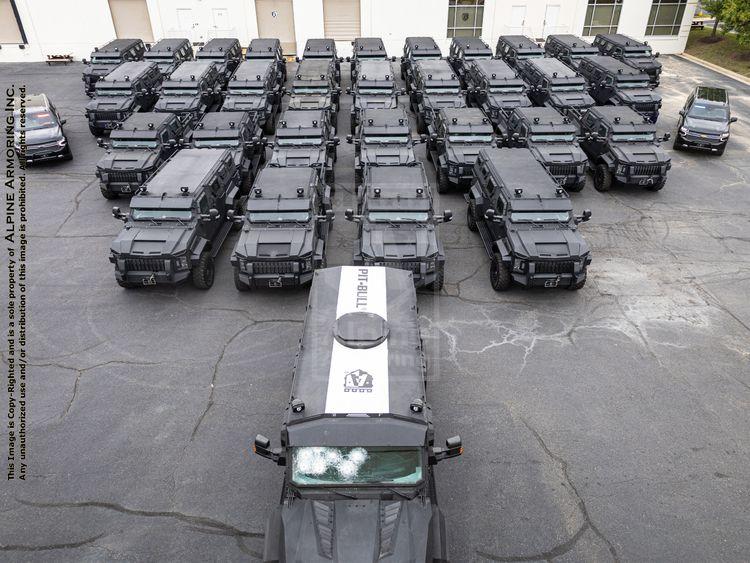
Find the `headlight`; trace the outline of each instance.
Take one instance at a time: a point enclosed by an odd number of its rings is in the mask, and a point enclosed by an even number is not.
[[[626,164],[618,164],[617,166],[616,173],[619,174],[626,174],[628,168]]]
[[[516,260],[515,263],[515,269],[518,271],[522,272],[526,270],[527,262],[524,260]]]
[[[729,131],[725,131],[725,132],[721,134],[720,138],[721,140],[725,140],[728,139],[730,134]]]
[[[248,260],[247,260],[243,262],[243,267],[246,272],[250,273],[252,269],[252,262]]]
[[[188,260],[187,255],[183,255],[181,256],[175,257],[175,268],[178,270],[185,270],[189,269],[189,264]]]
[[[312,259],[310,258],[306,258],[301,261],[301,270],[304,271],[308,271],[312,269]]]
[[[57,145],[61,147],[63,147],[65,146],[67,142],[65,138],[62,138],[57,141]]]
[[[689,129],[688,128],[683,126],[683,127],[680,128],[679,131],[681,135],[686,135],[689,133]]]

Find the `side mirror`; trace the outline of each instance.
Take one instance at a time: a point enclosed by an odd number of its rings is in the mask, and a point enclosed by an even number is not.
[[[345,91],[347,95],[348,94],[351,94],[352,92],[350,87],[346,87]]]
[[[354,143],[353,142],[353,137],[351,134],[347,134],[346,137],[346,142],[350,144]]]
[[[663,137],[664,142],[665,141],[667,141],[671,138],[671,134],[670,132],[666,132]]]
[[[392,62],[395,62],[396,61],[396,57],[394,56],[392,56],[391,59]]]
[[[183,138],[179,138],[177,142],[178,145],[183,146],[185,145],[185,139]]]
[[[463,454],[462,440],[459,435],[446,439],[446,448],[438,448],[436,447],[432,448],[432,454],[429,460],[431,464],[435,464],[443,460],[459,456]]]
[[[318,220],[328,222],[332,222],[335,216],[334,211],[330,209],[327,209],[324,215],[320,216],[318,216]]]
[[[260,144],[264,145],[262,146],[266,146],[269,144],[268,139],[267,137],[263,136],[260,139]]]
[[[592,213],[590,209],[585,209],[582,214],[582,215],[575,217],[574,222],[577,224],[589,221],[592,215]]]
[[[175,148],[177,145],[177,141],[174,139],[170,139],[168,143],[171,148]]]
[[[103,147],[105,146],[104,141],[102,137],[97,137],[96,142],[99,147]]]
[[[406,89],[401,87],[399,91],[400,95],[405,95],[406,93]]]
[[[678,111],[679,115],[684,116],[685,116],[685,111],[686,110],[682,109]]]
[[[253,136],[251,140],[253,145],[257,145],[260,141],[260,138],[257,136]]]
[[[495,143],[497,148],[501,148],[503,145],[503,140],[502,138],[498,138],[497,140],[496,138],[496,143]]]
[[[295,60],[298,64],[301,60],[299,56],[296,56],[295,59]]]
[[[359,222],[361,218],[361,216],[359,215],[355,215],[352,209],[346,209],[344,214],[347,221]]]
[[[148,92],[148,90],[144,88],[145,89],[141,89],[140,92],[142,95],[146,95]]]
[[[333,137],[333,144],[334,146],[338,146],[340,143],[340,138],[338,137]]]
[[[86,65],[87,63],[88,65],[88,62],[86,58],[82,58],[81,60],[82,64]]]
[[[420,134],[419,138],[419,142],[422,143],[426,143],[427,141],[427,135],[425,134]]]
[[[733,123],[737,122],[738,118],[736,117],[731,117],[729,121],[729,123]]]
[[[120,207],[116,206],[115,205],[112,209],[112,214],[114,218],[122,220],[124,223],[127,219],[128,215],[122,212],[121,211]]]
[[[495,210],[490,208],[486,210],[484,216],[486,220],[490,221],[494,221],[495,219]]]
[[[346,62],[351,62],[351,58],[348,56],[346,56],[345,59]]]
[[[451,221],[453,217],[453,214],[451,210],[447,209],[445,211],[444,209],[442,220],[443,218],[443,222],[447,222],[446,223]]]
[[[431,133],[429,136],[429,140],[435,142],[433,141],[437,141],[438,137],[437,133]]]
[[[61,121],[60,119],[60,124],[63,125],[67,123],[67,120],[66,119],[62,119]]]
[[[232,209],[231,209],[227,211],[226,217],[228,221],[233,222],[234,222],[235,218],[235,211]]]
[[[281,454],[281,450],[278,448],[270,448],[270,440],[264,436],[259,434],[255,437],[252,449],[255,454],[256,454],[271,460],[280,465],[285,465],[285,459]]]
[[[654,52],[654,57],[657,58],[661,55],[659,54],[661,53],[657,52],[655,54]]]

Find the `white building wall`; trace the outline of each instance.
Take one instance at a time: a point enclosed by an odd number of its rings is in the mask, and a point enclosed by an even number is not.
[[[304,50],[306,40],[310,38],[320,38],[324,37],[324,26],[323,7],[322,0],[293,0],[294,20],[295,32],[297,47],[297,53],[300,57]],[[337,41],[337,50],[339,45]]]

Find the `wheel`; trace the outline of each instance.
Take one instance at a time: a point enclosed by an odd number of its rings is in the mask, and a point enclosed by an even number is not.
[[[476,220],[476,204],[474,200],[470,200],[470,201],[467,207],[467,225],[470,231],[474,232],[478,232],[478,226]]]
[[[234,284],[237,290],[241,292],[245,292],[250,291],[250,286],[241,281],[239,274],[239,268],[233,268],[233,274]]]
[[[431,152],[429,148],[427,148],[426,151],[426,158],[428,162],[432,162],[433,160],[433,158]]]
[[[105,186],[104,185],[100,185],[100,191],[102,195],[104,198],[109,200],[118,199],[119,195],[116,193],[110,190]]]
[[[275,123],[274,114],[269,115],[263,127],[263,132],[268,135],[271,135],[275,133]]]
[[[358,186],[361,185],[362,181],[362,171],[359,169],[355,169],[355,191]]]
[[[666,182],[666,177],[661,177],[656,183],[650,186],[647,186],[647,190],[654,192],[659,191],[663,188]]]
[[[726,144],[716,151],[715,155],[720,156],[724,154],[726,148]]]
[[[100,137],[104,135],[104,129],[89,125],[89,129],[92,134],[96,137]]]
[[[492,287],[495,291],[506,291],[511,286],[511,278],[510,271],[507,264],[503,263],[499,255],[494,253],[490,266],[490,279]]]
[[[435,279],[430,285],[430,289],[437,292],[441,291],[444,285],[444,263],[436,263]]]
[[[584,287],[586,282],[587,277],[584,277],[581,281],[577,283],[570,286],[569,290],[573,291],[577,291]]]
[[[335,176],[335,172],[333,168],[330,170],[326,170],[325,175],[325,183],[331,187],[331,191],[334,192]]]
[[[607,165],[602,163],[597,165],[594,171],[594,186],[597,191],[602,192],[608,192],[611,188],[613,179],[610,171]]]
[[[117,280],[118,285],[123,288],[128,289],[132,289],[136,287],[137,286],[133,283],[120,280]]]
[[[676,150],[682,150],[682,145],[676,137],[673,143],[673,149]]]
[[[447,193],[449,189],[449,185],[447,173],[443,172],[441,168],[438,168],[438,174],[437,172],[438,180],[438,190],[437,188],[438,193]]]
[[[214,262],[209,251],[205,251],[201,253],[198,263],[192,268],[192,280],[193,284],[196,288],[206,290],[213,286],[215,269],[214,268]]]
[[[576,193],[581,191],[585,186],[585,176],[580,182],[574,185],[567,188],[567,191]]]

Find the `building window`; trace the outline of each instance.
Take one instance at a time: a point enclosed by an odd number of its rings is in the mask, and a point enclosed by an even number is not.
[[[583,33],[584,36],[593,36],[600,34],[616,33],[620,17],[623,0],[588,0],[588,4],[584,22]]]
[[[686,0],[653,0],[646,30],[646,35],[670,35],[674,36],[678,35],[686,4]]]
[[[484,5],[484,0],[449,0],[447,31],[447,38],[458,37],[481,37]]]

